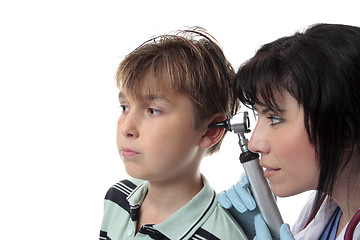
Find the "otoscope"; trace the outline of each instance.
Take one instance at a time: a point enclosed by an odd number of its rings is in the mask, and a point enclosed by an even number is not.
[[[250,189],[255,199],[261,214],[269,229],[273,239],[280,239],[280,227],[283,223],[283,221],[277,205],[273,194],[266,179],[262,168],[259,163],[259,154],[249,151],[247,145],[247,140],[244,134],[250,132],[250,123],[247,111],[241,112],[222,122],[215,123],[208,126],[211,128],[225,128],[228,130],[237,134],[239,138],[239,144],[242,152],[239,159],[243,166],[250,184]]]

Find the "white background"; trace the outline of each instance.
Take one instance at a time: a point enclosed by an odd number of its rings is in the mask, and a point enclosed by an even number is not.
[[[220,43],[227,57],[236,69],[263,44],[302,29],[311,24],[320,22],[349,24],[360,26],[360,20],[356,1],[239,1],[200,0],[164,1],[129,1],[91,1],[66,0],[60,1],[13,1],[0,2],[0,184],[1,188],[0,207],[1,239],[97,239],[102,216],[103,197],[110,186],[117,181],[127,177],[117,152],[115,141],[116,122],[119,112],[114,76],[117,66],[124,56],[148,38],[185,27],[197,25],[206,28]],[[236,136],[228,134],[219,154],[203,160],[202,170],[217,191],[226,189],[236,182],[243,170],[238,160],[239,150]],[[277,200],[285,221],[292,225],[308,194],[295,197]]]

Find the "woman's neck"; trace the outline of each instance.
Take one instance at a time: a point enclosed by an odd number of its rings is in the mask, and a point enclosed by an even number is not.
[[[354,161],[350,161],[348,165],[337,178],[331,197],[337,204],[341,209],[343,213],[340,219],[337,232],[337,236],[340,234],[347,224],[358,210],[360,207],[360,177],[357,159],[351,159]]]

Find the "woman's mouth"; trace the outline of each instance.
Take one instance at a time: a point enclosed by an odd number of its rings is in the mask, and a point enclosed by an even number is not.
[[[278,173],[280,169],[279,168],[275,169],[271,168],[264,168],[264,174],[265,178],[269,179],[270,178],[277,174]]]

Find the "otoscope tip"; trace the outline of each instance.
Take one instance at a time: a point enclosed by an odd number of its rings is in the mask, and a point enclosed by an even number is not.
[[[213,123],[208,125],[209,128],[228,128],[228,125],[226,119],[225,121]]]

